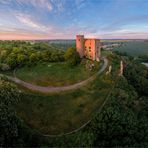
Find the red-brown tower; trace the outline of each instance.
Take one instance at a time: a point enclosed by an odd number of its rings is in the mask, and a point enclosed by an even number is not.
[[[77,35],[76,38],[76,47],[77,51],[82,59],[83,55],[84,57],[84,35]]]

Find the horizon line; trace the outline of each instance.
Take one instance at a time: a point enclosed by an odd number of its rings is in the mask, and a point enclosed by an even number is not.
[[[38,41],[45,40],[43,41],[54,40],[77,40],[75,39],[60,39],[56,38],[58,39],[0,39],[0,41]],[[122,39],[118,38],[114,39],[106,39],[108,38],[104,39],[97,38],[95,39],[106,40],[148,40],[148,38],[142,39],[138,38],[128,39],[129,38]]]

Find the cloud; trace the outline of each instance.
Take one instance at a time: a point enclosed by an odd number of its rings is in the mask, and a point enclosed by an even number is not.
[[[0,3],[0,4],[9,5],[11,2],[11,0],[1,0]]]
[[[51,26],[47,26],[39,23],[40,22],[37,22],[31,18],[31,16],[26,14],[20,13],[16,13],[14,14],[17,19],[18,19],[20,23],[22,23],[27,26],[37,30],[39,31],[43,31],[43,32],[51,30],[53,28]]]
[[[52,2],[54,12],[57,14],[59,14],[65,10],[65,2],[67,1],[63,0],[50,0],[51,4]]]
[[[75,34],[83,34],[87,37],[110,38],[126,37],[138,36],[148,36],[148,27],[143,27],[148,24],[148,20],[147,9],[148,3],[144,3],[140,2],[133,5],[129,5],[134,2],[128,2],[130,1],[121,2],[118,0],[113,1],[115,2],[104,2],[104,0],[89,0],[91,1],[85,0],[0,0],[0,34],[11,35],[15,34],[23,36],[31,38],[30,37],[34,38],[38,37],[45,38],[75,38]],[[121,11],[121,5],[123,9]]]
[[[47,0],[0,0],[0,4],[9,6],[15,4],[19,6],[25,6],[23,5],[30,6],[30,5],[36,8],[36,9],[40,9],[38,8],[42,9],[46,9],[48,11],[52,11],[53,8],[51,2]]]
[[[128,27],[126,28],[114,30],[106,31],[102,30],[98,31],[95,33],[86,33],[86,36],[90,37],[94,37],[104,39],[134,39],[138,38],[137,39],[141,38],[142,39],[146,39],[148,35],[148,26],[143,27],[145,28],[138,28],[140,29],[134,28],[128,28]]]
[[[22,4],[24,4],[29,5],[27,4],[34,6],[36,8],[42,8],[47,10],[50,11],[52,10],[52,4],[47,0],[17,0],[17,3]]]
[[[117,19],[113,21],[110,23],[109,23],[106,25],[100,28],[103,30],[108,30],[108,31],[112,30],[116,30],[121,28],[128,24],[137,24],[138,22],[138,24],[146,22],[144,23],[148,23],[148,15],[142,15],[140,16],[134,16],[130,17],[132,16],[129,17]]]
[[[45,36],[43,35],[45,34],[41,33],[34,31],[34,32],[29,30],[29,29],[20,28],[10,27],[2,27],[4,28],[0,28],[0,40],[22,40],[33,39],[37,39],[42,38]]]
[[[80,9],[85,6],[86,2],[86,0],[75,0],[75,2],[77,9]]]

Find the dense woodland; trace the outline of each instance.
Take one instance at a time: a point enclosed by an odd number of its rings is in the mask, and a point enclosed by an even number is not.
[[[124,55],[122,58],[124,58],[124,67],[125,65],[124,76],[118,77],[115,87],[112,92],[110,96],[108,101],[100,113],[95,113],[91,122],[85,128],[78,132],[72,135],[55,138],[44,137],[38,133],[34,131],[25,125],[16,115],[14,106],[19,100],[21,93],[15,85],[7,81],[8,80],[1,75],[0,82],[0,142],[0,146],[29,147],[45,146],[54,147],[79,147],[83,146],[88,147],[108,147],[119,146],[123,147],[127,146],[134,147],[148,147],[148,92],[147,94],[148,86],[148,69],[144,66],[130,58]],[[1,54],[3,58],[0,63],[10,64],[8,58],[10,56],[15,61],[17,56],[23,53],[23,55],[28,54],[25,58],[29,58],[33,53],[37,54],[39,51],[42,56],[43,53],[48,51],[46,49],[41,52],[40,50],[36,51],[33,47],[35,46],[28,43],[23,43],[23,46],[28,48],[28,44],[32,48],[31,51],[28,49],[23,50],[21,46],[17,47],[18,45],[13,42],[15,48],[11,48],[9,43],[5,48],[1,44]],[[66,59],[70,59],[71,55],[71,52],[76,52],[72,49],[69,49],[65,56]],[[9,66],[15,67],[17,63],[11,65]],[[8,54],[9,56],[3,56]],[[16,51],[21,51],[20,53]],[[11,55],[15,55],[14,57]]]
[[[25,66],[29,66],[29,67],[33,66],[39,62],[59,62],[68,61],[69,65],[71,66],[75,65],[80,62],[80,60],[79,56],[74,47],[69,47],[67,51],[65,51],[65,45],[63,44],[49,44],[45,42],[35,42],[35,43],[20,41],[0,41],[0,69],[1,71],[12,70],[16,68],[22,67]]]
[[[148,55],[141,55],[140,57],[139,55],[139,60],[142,62],[148,62]]]
[[[13,69],[18,67],[27,66],[31,66],[41,61],[44,62],[55,62],[64,61],[64,51],[62,50],[57,49],[55,46],[52,46],[47,43],[40,42],[35,43],[15,41],[0,41],[0,69],[2,70],[6,70]]]

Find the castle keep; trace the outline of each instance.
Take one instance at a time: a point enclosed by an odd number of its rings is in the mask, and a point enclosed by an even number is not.
[[[84,38],[84,35],[77,35],[76,38],[76,47],[77,51],[82,59],[83,57],[93,60],[100,61],[100,54],[101,56],[100,49],[101,45],[100,44],[100,40],[98,39],[88,39]]]

